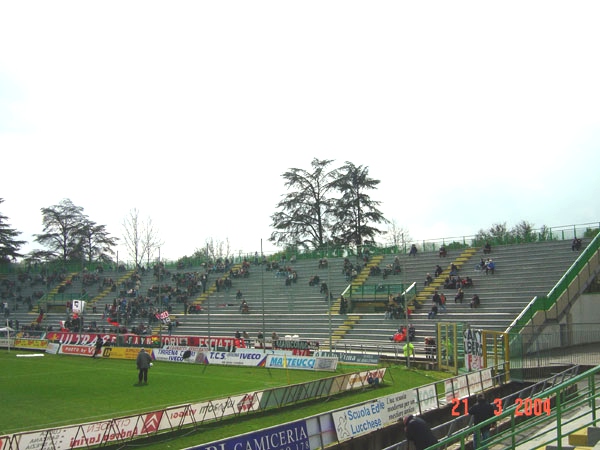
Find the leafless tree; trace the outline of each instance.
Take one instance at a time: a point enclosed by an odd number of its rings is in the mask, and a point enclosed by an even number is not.
[[[407,230],[400,226],[398,224],[394,218],[388,222],[388,226],[387,230],[384,235],[386,240],[386,244],[396,247],[401,251],[405,251],[408,244],[412,243],[412,239],[409,234]]]
[[[228,239],[224,241],[215,240],[214,238],[210,238],[206,240],[205,247],[203,250],[209,260],[213,261],[217,261],[219,259],[224,259],[229,258],[232,256],[230,243]]]
[[[125,218],[123,224],[124,232],[123,239],[130,257],[134,260],[137,266],[141,266],[145,258],[149,262],[162,244],[158,237],[158,233],[155,229],[151,217],[145,221],[141,219],[138,209],[134,207]]]

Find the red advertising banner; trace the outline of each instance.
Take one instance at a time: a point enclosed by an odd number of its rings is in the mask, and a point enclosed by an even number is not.
[[[96,349],[92,346],[78,345],[64,344],[60,345],[59,354],[71,355],[88,356],[92,356]]]
[[[117,338],[117,334],[105,333],[78,333],[57,331],[59,332],[47,332],[46,337],[47,341],[56,342],[62,344],[85,345],[93,345],[93,344],[98,336],[106,343],[116,344]]]
[[[209,339],[205,336],[185,336],[181,335],[163,336],[154,335],[150,336],[146,335],[137,335],[132,333],[122,334],[118,335],[114,333],[78,333],[58,331],[47,333],[46,338],[48,341],[55,342],[62,344],[85,345],[93,345],[98,336],[105,342],[115,346],[121,340],[124,345],[133,346],[158,347],[160,341],[160,346],[169,345],[178,346],[209,347]],[[235,348],[246,348],[244,340],[231,337],[226,337],[212,336],[210,339],[210,347],[214,349],[225,350],[232,350]]]

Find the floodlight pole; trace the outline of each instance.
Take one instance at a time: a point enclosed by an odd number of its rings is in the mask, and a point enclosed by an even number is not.
[[[161,288],[161,267],[160,262],[161,258],[160,251],[161,249],[159,245],[158,250],[158,262],[157,266],[158,270],[158,297],[159,309],[162,309]],[[162,348],[162,327],[163,323],[161,318],[160,320],[159,327],[159,348]]]
[[[407,362],[407,367],[410,368],[410,362],[411,350],[409,336],[409,326],[408,301],[406,289],[406,270],[408,262],[408,258],[404,258],[406,260],[402,274],[402,294],[404,306],[405,322],[406,329],[405,330],[405,343],[407,346],[408,351]],[[404,248],[404,232],[402,235],[403,246]],[[404,256],[406,257],[406,251]]]
[[[261,286],[262,320],[262,341],[261,345],[262,347],[263,353],[266,353],[266,337],[265,314],[265,306],[264,283],[264,274],[265,268],[260,267],[261,275]],[[262,267],[263,246],[262,237],[260,242],[261,258],[261,265]]]
[[[210,303],[209,296],[208,294],[205,300],[207,303],[208,326],[208,348],[211,349],[211,330]],[[208,266],[209,258],[208,260],[209,250],[209,246],[207,241],[206,248],[207,267],[206,282],[208,286]],[[210,290],[210,286],[207,290],[208,293]]]
[[[333,352],[332,343],[332,314],[331,310],[332,306],[331,301],[331,287],[329,259],[328,242],[326,247],[327,267],[327,282],[328,290],[327,288],[328,306],[328,315],[329,337],[329,353]]]

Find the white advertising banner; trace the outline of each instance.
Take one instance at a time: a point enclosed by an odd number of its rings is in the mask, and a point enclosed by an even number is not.
[[[264,354],[260,350],[250,351],[246,351],[242,352],[229,352],[209,351],[204,354],[205,362],[209,364],[229,365],[238,366],[263,366],[269,355]]]
[[[382,428],[387,415],[385,401],[378,399],[369,404],[366,404],[345,410],[332,412],[334,423],[339,441],[345,441],[361,435],[369,433]]]
[[[280,368],[295,369],[314,370],[316,363],[316,358],[312,357],[299,356],[277,355],[268,355],[266,362],[266,368]]]
[[[384,425],[389,425],[397,422],[407,415],[412,414],[418,414],[417,391],[415,390],[408,390],[389,395],[383,398],[386,408],[386,413],[384,419]]]
[[[482,391],[481,373],[479,372],[473,372],[475,373],[471,373],[467,374],[468,384],[469,382],[469,388],[470,392],[474,394]]]
[[[432,410],[438,408],[437,393],[434,385],[428,385],[430,386],[421,387],[417,388],[420,410],[421,414],[427,411]]]
[[[351,374],[348,379],[348,383],[345,390],[351,390],[365,386],[369,384],[368,381],[369,378],[378,379],[380,383],[383,379],[387,368],[381,368],[373,370],[360,372],[359,373]]]
[[[466,376],[461,376],[453,378],[444,380],[446,399],[447,403],[452,403],[453,398],[460,399],[464,398],[469,396],[468,382]]]
[[[489,368],[482,371],[481,370],[482,382],[482,386],[484,390],[485,390],[489,389],[493,387],[492,372]]]
[[[204,363],[205,355],[201,348],[197,347],[177,346],[166,346],[160,349],[153,349],[153,355],[157,361],[176,362],[199,364]]]
[[[158,424],[163,411],[150,413],[140,415],[61,428],[22,433],[16,436],[16,448],[20,450],[42,450],[49,449],[58,450],[87,447],[95,445],[112,443],[137,436],[153,433],[158,429]]]

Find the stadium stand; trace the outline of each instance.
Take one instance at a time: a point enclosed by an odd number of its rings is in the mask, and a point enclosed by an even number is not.
[[[201,284],[195,290],[177,283],[182,277],[194,278],[207,271],[202,266],[166,270],[159,284],[155,274],[150,269],[139,273],[139,284],[132,282],[133,271],[109,271],[86,273],[71,273],[53,278],[54,284],[42,285],[32,280],[21,284],[13,274],[5,276],[20,285],[20,298],[33,297],[41,286],[54,307],[47,309],[42,325],[56,329],[65,316],[67,300],[81,295],[89,301],[85,317],[87,325],[94,322],[100,327],[110,327],[103,315],[104,307],[119,298],[132,298],[131,288],[151,306],[161,310],[168,307],[174,322],[179,325],[171,328],[170,333],[184,335],[233,336],[236,331],[246,331],[253,340],[263,330],[268,337],[273,332],[318,341],[327,349],[330,337],[334,347],[391,348],[390,338],[398,328],[407,324],[406,319],[385,319],[380,300],[361,302],[359,307],[345,315],[339,314],[340,297],[351,284],[383,287],[415,284],[419,293],[426,292],[425,299],[414,305],[410,322],[416,327],[416,352],[423,352],[425,336],[434,335],[435,324],[439,321],[461,322],[477,328],[504,331],[534,296],[548,293],[580,253],[571,251],[569,240],[554,240],[541,242],[495,246],[491,254],[484,254],[481,248],[464,250],[450,249],[446,258],[440,258],[437,251],[421,252],[415,257],[390,254],[371,259],[370,265],[384,268],[400,261],[401,272],[374,275],[359,257],[330,257],[326,268],[320,267],[318,258],[300,259],[279,264],[288,270],[267,269],[264,265],[251,263],[247,276],[231,276],[228,271],[208,274],[207,295],[201,296]],[[441,264],[444,271],[435,281],[440,292],[445,292],[448,307],[433,320],[426,318],[432,298],[423,283],[426,274],[434,272],[436,264]],[[459,267],[459,277],[471,277],[474,286],[465,288],[465,302],[454,303],[455,289],[445,289],[441,284],[453,262]],[[33,324],[39,316],[35,301],[30,312],[23,301],[14,300],[10,318],[18,319],[21,325]],[[497,263],[494,276],[475,269],[482,257],[491,257]],[[362,270],[353,282],[343,267],[349,261]],[[239,289],[250,308],[247,314],[240,312],[240,301],[235,297]],[[474,311],[468,301],[475,292],[481,299],[481,306]],[[147,315],[125,325],[130,328],[150,321]],[[225,277],[230,279],[230,285],[217,290],[215,282]],[[198,314],[188,313],[190,304],[201,305]],[[167,334],[169,330],[154,323],[154,331]],[[169,299],[166,305],[162,299],[156,301],[160,284],[161,296]],[[323,282],[332,295],[332,300],[328,301]],[[286,281],[291,273],[296,273],[295,281]],[[315,277],[319,278],[316,283],[308,283]]]

